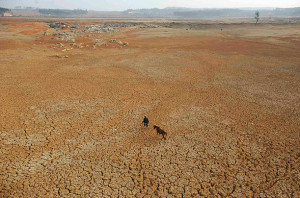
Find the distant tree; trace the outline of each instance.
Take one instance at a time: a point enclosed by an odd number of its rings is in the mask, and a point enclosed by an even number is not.
[[[0,7],[0,16],[3,16],[5,14],[3,13],[9,12],[12,10]]]
[[[255,12],[256,25],[258,23],[260,14],[258,10]]]

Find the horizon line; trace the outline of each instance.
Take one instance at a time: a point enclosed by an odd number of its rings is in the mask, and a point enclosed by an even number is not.
[[[20,6],[21,7],[19,8],[16,7],[20,7],[18,6],[13,7],[15,8],[11,8],[7,7],[7,9],[15,10],[18,9],[30,9],[28,8],[37,9],[52,9],[71,10],[84,10],[93,11],[112,12],[121,12],[129,10],[141,10],[160,9],[160,10],[167,9],[172,9],[170,8],[177,9],[181,9],[179,8],[186,9],[193,9],[195,10],[200,9],[198,10],[205,9],[275,9],[279,8],[283,9],[296,8],[300,8],[300,6],[298,7],[205,7],[201,8],[185,7],[170,7],[159,8],[155,7],[151,8],[138,8],[134,9],[130,8],[123,10],[98,10],[79,8],[70,9],[66,8],[51,8],[33,7],[32,6],[24,7]],[[2,8],[4,8],[3,6]]]

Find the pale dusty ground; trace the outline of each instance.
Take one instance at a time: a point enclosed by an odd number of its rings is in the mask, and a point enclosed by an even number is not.
[[[53,33],[42,20],[0,19],[0,197],[227,197],[299,197],[300,72],[300,25],[259,25],[247,24],[235,26],[224,26],[222,32],[219,25],[208,29],[165,28],[122,28],[116,33],[87,33],[76,39],[76,43],[83,43],[83,48],[70,47],[70,42],[60,41],[52,36],[42,36],[45,31]],[[167,140],[162,140],[152,128],[154,123],[168,132]],[[145,113],[150,118],[150,128],[145,128],[140,124]],[[109,43],[110,38],[117,38],[130,44],[125,46]],[[107,41],[107,46],[92,47],[95,38]],[[82,21],[72,23],[98,24],[106,21]],[[57,41],[63,43],[64,47],[56,46]]]

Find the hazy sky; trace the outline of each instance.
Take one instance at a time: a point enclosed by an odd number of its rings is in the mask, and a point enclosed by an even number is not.
[[[101,10],[107,11],[108,10],[124,10],[128,9],[149,8],[181,7],[202,8],[224,8],[247,7],[280,7],[284,8],[291,7],[300,7],[300,0],[0,0],[0,7],[14,8],[16,6],[23,6],[45,8],[77,9],[78,8],[84,9]]]

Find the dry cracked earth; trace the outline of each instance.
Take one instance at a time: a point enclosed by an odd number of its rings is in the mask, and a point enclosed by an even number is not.
[[[300,24],[222,24],[222,32],[218,23],[208,25],[194,24],[195,29],[187,29],[187,22],[176,23],[176,27],[153,21],[158,28],[146,28],[117,26],[115,32],[74,32],[72,41],[62,41],[52,34],[69,30],[51,29],[47,20],[1,18],[0,24],[0,197],[300,197],[299,184],[300,82]],[[108,23],[102,20],[68,20],[69,24],[91,25]],[[168,132],[166,141],[153,130],[153,123]],[[144,114],[150,118],[150,127],[146,128],[141,124]],[[130,44],[125,46],[109,42],[113,38]],[[106,45],[94,46],[96,39],[103,41]],[[80,43],[80,48],[72,47],[71,42]],[[110,23],[123,23],[117,20]]]

